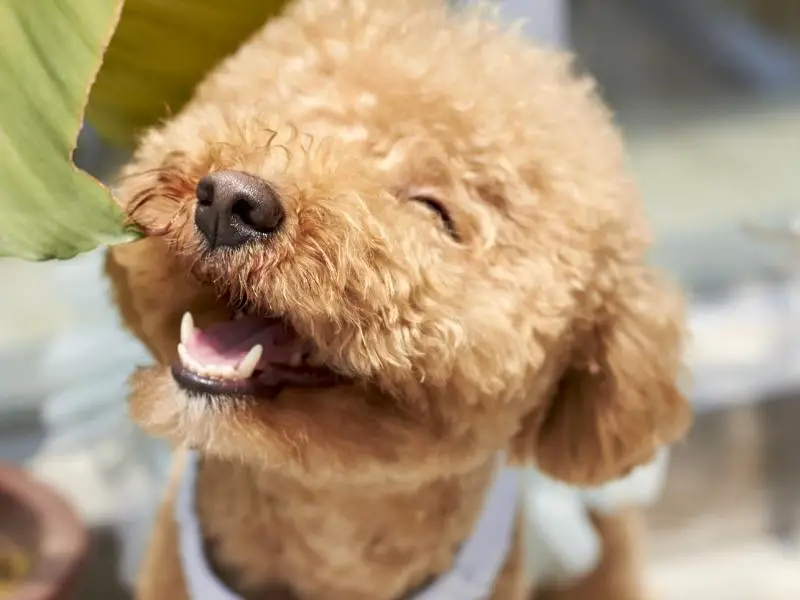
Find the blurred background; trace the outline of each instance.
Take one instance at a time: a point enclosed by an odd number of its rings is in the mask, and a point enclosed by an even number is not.
[[[674,449],[664,498],[647,514],[649,575],[654,592],[664,600],[798,600],[800,593],[800,179],[800,0],[508,0],[500,2],[505,19],[529,18],[527,33],[545,43],[573,48],[581,68],[595,75],[627,138],[632,169],[639,182],[657,238],[652,259],[680,279],[689,295],[692,339],[688,356],[697,420],[688,441]],[[102,253],[91,253],[71,262],[38,264],[0,260],[3,292],[0,296],[0,460],[21,464],[65,493],[94,529],[89,573],[78,596],[81,600],[126,598],[125,582],[135,567],[145,532],[138,524],[147,520],[160,491],[166,455],[163,445],[145,438],[126,420],[124,381],[132,365],[150,362],[144,350],[120,328],[101,275]],[[103,177],[121,160],[85,130],[76,160],[84,167]]]

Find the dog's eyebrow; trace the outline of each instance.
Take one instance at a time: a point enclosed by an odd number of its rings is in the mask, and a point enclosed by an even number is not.
[[[501,191],[499,184],[491,185],[483,183],[485,184],[477,185],[475,189],[479,197],[487,204],[499,210],[504,213],[509,209],[509,202],[506,194]]]

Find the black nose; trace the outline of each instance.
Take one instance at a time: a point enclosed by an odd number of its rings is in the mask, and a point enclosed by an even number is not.
[[[224,246],[237,247],[278,230],[283,221],[285,215],[283,207],[277,194],[267,182],[250,174],[236,171],[219,171],[203,177],[198,183],[196,189],[197,203],[195,217],[196,226],[206,239],[212,248]]]

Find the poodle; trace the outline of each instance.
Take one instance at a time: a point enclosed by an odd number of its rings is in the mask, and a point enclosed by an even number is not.
[[[490,7],[456,9],[439,0],[297,0],[213,70],[180,112],[145,134],[114,190],[129,219],[146,237],[110,250],[106,267],[125,323],[153,353],[156,365],[138,369],[131,378],[130,411],[137,424],[175,445],[171,482],[155,526],[137,589],[139,600],[222,598],[328,600],[475,599],[569,598],[640,599],[633,519],[623,512],[592,516],[606,547],[601,563],[586,579],[564,589],[541,589],[526,570],[519,467],[532,466],[555,480],[586,487],[617,479],[651,460],[661,448],[683,435],[691,418],[687,402],[675,384],[681,368],[683,309],[679,290],[643,262],[650,238],[635,187],[625,174],[622,142],[590,79],[575,74],[568,56],[534,47],[514,30],[503,29]]]

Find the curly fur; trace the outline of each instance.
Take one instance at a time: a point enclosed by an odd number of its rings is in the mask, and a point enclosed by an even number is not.
[[[590,79],[574,75],[568,56],[535,48],[514,32],[504,31],[486,9],[456,13],[431,0],[298,0],[214,70],[181,112],[145,135],[116,188],[130,221],[149,234],[143,241],[111,249],[107,266],[126,322],[156,356],[159,365],[139,370],[132,379],[131,414],[148,431],[203,452],[199,507],[213,563],[231,585],[253,597],[277,597],[274,584],[308,600],[392,600],[447,567],[457,544],[468,535],[491,473],[492,456],[503,448],[559,478],[584,485],[618,477],[682,434],[689,420],[688,408],[677,388],[683,317],[679,294],[643,262],[650,239],[636,190],[625,173],[622,142]],[[319,348],[313,359],[330,366],[353,382],[328,390],[285,390],[272,402],[202,400],[182,393],[170,376],[183,312],[191,310],[200,326],[230,315],[238,302],[284,316]],[[209,253],[193,228],[194,186],[202,176],[223,168],[245,171],[269,181],[282,198],[287,214],[283,230],[266,243],[224,253]],[[160,518],[139,596],[145,600],[182,597],[170,515]],[[497,598],[520,598],[526,585],[515,553],[498,585]],[[437,196],[452,214],[457,234],[451,237],[432,212],[409,199],[420,192]]]

